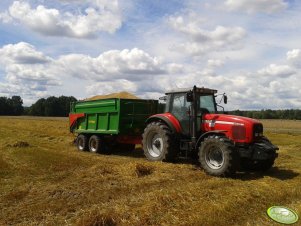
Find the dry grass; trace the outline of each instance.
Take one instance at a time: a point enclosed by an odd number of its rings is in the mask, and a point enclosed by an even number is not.
[[[43,120],[34,118],[18,118],[0,117],[0,225],[81,225],[85,226],[100,225],[248,225],[278,225],[270,220],[266,215],[267,208],[273,205],[286,205],[301,214],[301,133],[290,133],[291,121],[281,122],[281,129],[288,129],[276,131],[278,121],[264,121],[266,128],[266,133],[274,142],[280,146],[280,155],[277,160],[274,168],[265,174],[257,173],[248,174],[240,173],[234,178],[217,178],[206,175],[203,171],[193,164],[185,162],[174,164],[155,162],[149,162],[144,158],[141,150],[122,154],[102,155],[79,152],[71,144],[73,137],[68,132],[68,119],[43,118]],[[13,147],[18,142],[27,142],[29,147]],[[294,122],[293,130],[300,130],[301,122]]]
[[[263,123],[265,127],[265,130],[269,132],[279,133],[288,134],[292,134],[301,135],[301,121],[299,120],[261,120]]]

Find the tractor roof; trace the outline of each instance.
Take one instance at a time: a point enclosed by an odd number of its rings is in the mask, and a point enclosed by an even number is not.
[[[165,94],[178,93],[186,93],[193,90],[193,88],[179,88],[171,90],[170,90],[165,93]],[[197,86],[196,91],[197,89],[197,93],[209,94],[213,94],[217,93],[217,90],[201,87],[199,89]]]

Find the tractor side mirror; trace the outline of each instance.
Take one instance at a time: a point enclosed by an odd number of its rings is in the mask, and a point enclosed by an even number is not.
[[[223,97],[224,101],[224,104],[227,104],[228,100],[227,95],[224,94],[223,96],[224,98]]]
[[[194,92],[190,91],[186,93],[186,98],[187,102],[193,102],[193,93]]]

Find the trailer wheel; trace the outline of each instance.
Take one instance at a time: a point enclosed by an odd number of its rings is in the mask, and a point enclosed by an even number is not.
[[[222,136],[214,136],[210,136],[204,139],[199,148],[199,161],[203,169],[209,174],[215,176],[230,176],[234,174],[238,168],[239,164],[239,158],[238,154],[234,149],[234,147],[230,141],[230,140]]]
[[[89,151],[93,153],[96,153],[109,154],[109,148],[105,141],[106,140],[101,139],[100,136],[96,135],[92,135],[89,140]]]
[[[87,136],[83,134],[79,134],[77,137],[76,141],[77,149],[80,151],[87,151],[88,149],[88,138]]]
[[[171,161],[175,160],[176,157],[178,152],[177,151],[178,147],[176,145],[176,140],[172,134],[172,133],[168,126],[160,122],[153,122],[149,124],[148,124],[144,131],[143,135],[143,139],[142,141],[144,153],[147,159],[151,161]]]
[[[89,151],[93,153],[95,153],[99,152],[100,146],[101,146],[100,142],[101,142],[99,137],[96,135],[94,135],[90,137],[89,142]]]

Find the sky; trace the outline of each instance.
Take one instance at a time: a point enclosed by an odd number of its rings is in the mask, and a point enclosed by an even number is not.
[[[301,25],[300,21],[301,1],[291,0],[173,0],[166,1],[156,0],[55,0],[51,1],[39,0],[29,0],[17,1],[1,0],[0,7],[0,96],[21,95],[25,106],[29,106],[40,98],[65,95],[81,99],[92,96],[124,91],[130,92],[140,97],[157,99],[170,89],[191,87],[195,85],[215,89],[228,95],[227,110],[239,109],[244,110],[301,108]]]

